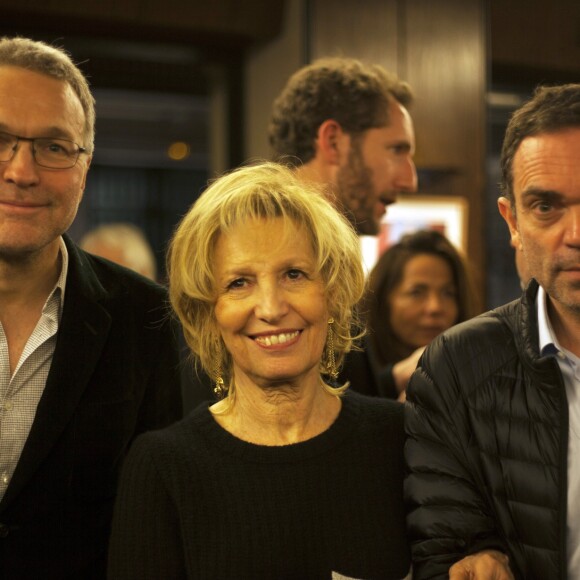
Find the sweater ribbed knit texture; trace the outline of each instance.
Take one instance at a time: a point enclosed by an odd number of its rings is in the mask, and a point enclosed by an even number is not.
[[[330,579],[333,571],[357,579],[403,578],[409,569],[409,550],[406,539],[402,490],[403,468],[403,415],[402,404],[346,392],[338,418],[327,431],[307,441],[287,446],[262,446],[241,441],[219,426],[206,406],[198,407],[188,418],[164,430],[147,433],[136,440],[125,463],[115,513],[109,560],[110,580],[190,579]]]

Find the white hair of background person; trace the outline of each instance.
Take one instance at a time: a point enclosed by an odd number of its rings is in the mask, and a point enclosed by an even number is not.
[[[146,237],[140,228],[130,223],[111,223],[99,226],[86,233],[80,241],[80,247],[88,252],[108,259],[131,269],[152,280],[156,280],[157,272],[157,265],[153,251]]]

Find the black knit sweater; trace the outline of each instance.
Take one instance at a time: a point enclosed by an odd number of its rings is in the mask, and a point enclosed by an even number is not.
[[[402,578],[409,570],[409,548],[406,540],[402,490],[403,468],[403,424],[401,404],[347,392],[338,418],[327,431],[305,442],[283,446],[260,446],[241,441],[219,426],[206,406],[199,407],[186,419],[169,428],[141,436],[132,447],[124,467],[114,519],[109,561],[110,579],[166,580],[186,578],[213,579],[330,579],[333,571],[356,579]]]

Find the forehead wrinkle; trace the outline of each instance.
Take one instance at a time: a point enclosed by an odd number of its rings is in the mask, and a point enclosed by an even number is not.
[[[533,197],[541,197],[545,199],[553,199],[560,198],[564,195],[556,190],[550,189],[546,189],[536,186],[532,185],[524,189],[521,193],[522,201],[526,200]]]
[[[274,239],[259,238],[259,246],[250,247],[234,244],[231,235],[239,228],[258,228],[265,223],[262,218],[257,220],[246,220],[232,228],[223,229],[217,239],[215,251],[221,245],[220,251],[222,257],[219,266],[214,265],[214,274],[221,278],[234,276],[252,275],[262,269],[269,271],[279,271],[293,267],[314,269],[316,265],[316,257],[310,244],[306,245],[308,254],[304,254],[305,247],[295,244],[300,238],[303,227],[296,225],[293,221],[280,223],[280,236]],[[258,251],[259,256],[255,257]]]
[[[308,266],[312,267],[313,262],[313,258],[304,256],[297,253],[286,256],[272,264],[267,255],[263,261],[257,261],[250,257],[241,259],[236,262],[234,257],[231,253],[227,259],[231,262],[223,270],[224,275],[251,273],[260,269],[279,271],[295,267],[304,267]]]

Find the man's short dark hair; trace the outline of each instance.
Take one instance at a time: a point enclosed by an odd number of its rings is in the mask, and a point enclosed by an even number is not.
[[[507,126],[501,154],[501,160],[502,180],[500,184],[502,193],[514,206],[513,181],[513,161],[516,153],[521,143],[525,138],[540,134],[555,132],[569,128],[580,127],[580,84],[567,84],[558,86],[541,86],[537,87],[532,98],[514,112]]]
[[[324,121],[332,119],[339,123],[342,129],[350,135],[357,135],[369,129],[388,125],[389,102],[394,99],[404,106],[410,104],[413,98],[410,86],[378,65],[365,64],[356,59],[335,57],[318,60],[296,72],[290,79],[274,103],[268,132],[270,144],[277,159],[284,157],[302,163],[308,163],[315,155],[315,140],[318,128]]]

